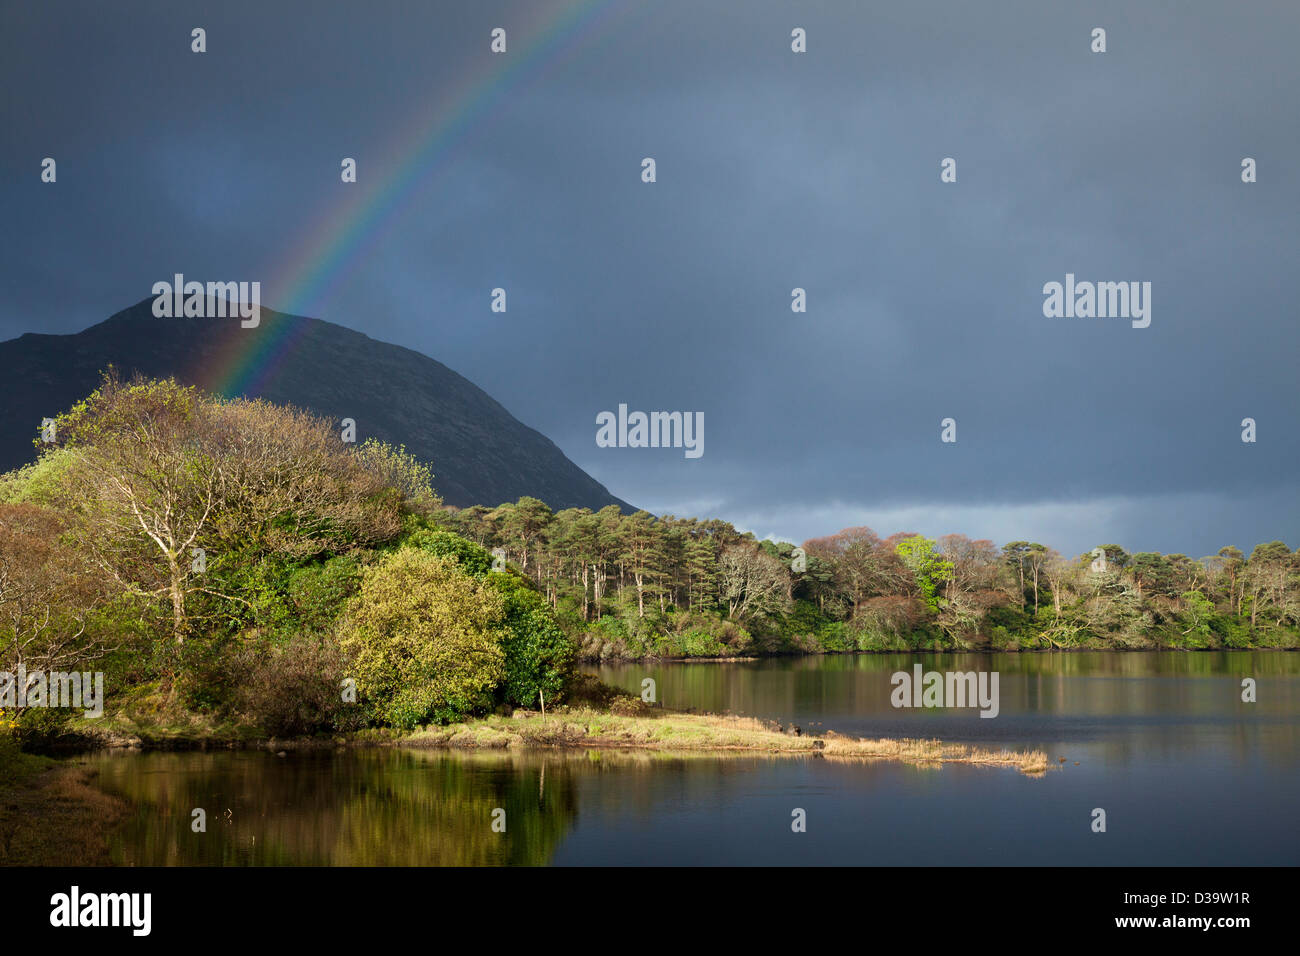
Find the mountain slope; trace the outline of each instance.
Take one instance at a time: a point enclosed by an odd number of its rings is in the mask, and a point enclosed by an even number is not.
[[[42,419],[65,409],[98,387],[101,370],[111,363],[128,377],[137,371],[151,377],[169,377],[227,395],[237,393],[306,408],[336,421],[354,418],[358,443],[371,436],[400,445],[433,467],[435,487],[450,505],[496,505],[529,494],[556,509],[585,506],[595,510],[610,504],[633,510],[574,464],[545,436],[521,423],[480,388],[432,358],[325,321],[279,313],[262,307],[260,326],[245,330],[237,319],[154,318],[151,297],[75,335],[28,334],[0,343],[0,367],[9,373],[0,383],[0,472],[35,459],[32,443]],[[251,375],[246,385],[231,370],[268,368],[263,380]]]

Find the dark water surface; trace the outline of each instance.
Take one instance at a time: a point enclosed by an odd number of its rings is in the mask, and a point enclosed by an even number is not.
[[[862,655],[743,662],[612,666],[599,669],[603,680],[639,693],[645,677],[655,680],[657,699],[668,707],[745,714],[855,735],[933,737],[982,745],[1045,748],[1058,768],[1034,778],[1010,769],[797,758],[668,758],[644,754],[569,752],[462,754],[400,750],[357,750],[271,754],[263,752],[104,754],[91,757],[105,789],[130,797],[136,807],[113,848],[122,864],[357,865],[595,864],[946,864],[1295,865],[1300,857],[1300,653],[1103,653],[1040,655]],[[920,662],[928,671],[991,670],[999,672],[1000,713],[992,720],[973,709],[895,709],[889,675]],[[1243,677],[1256,679],[1258,703],[1241,702]],[[791,832],[793,809],[806,811],[807,832]],[[1093,808],[1106,810],[1106,833],[1092,832]],[[206,810],[206,833],[192,831],[193,809]],[[505,810],[505,833],[492,831],[493,811]]]

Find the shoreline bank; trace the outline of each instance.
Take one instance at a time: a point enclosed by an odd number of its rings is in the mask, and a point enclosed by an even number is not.
[[[137,734],[112,731],[52,741],[43,751],[64,758],[100,750],[126,750],[148,752],[234,750],[260,750],[278,753],[370,747],[399,747],[468,751],[548,749],[581,750],[629,750],[670,755],[723,756],[743,754],[901,761],[922,764],[960,763],[987,766],[1010,766],[1032,776],[1051,768],[1043,751],[984,748],[932,739],[850,737],[830,731],[820,735],[804,734],[801,728],[748,717],[673,711],[629,701],[614,709],[566,708],[546,713],[518,710],[511,716],[493,715],[448,725],[432,725],[409,731],[377,729],[325,737],[281,738],[251,735],[239,737],[175,734]]]

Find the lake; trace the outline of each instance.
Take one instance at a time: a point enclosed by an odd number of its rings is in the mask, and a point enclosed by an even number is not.
[[[454,753],[393,748],[288,752],[99,753],[86,758],[100,771],[100,787],[128,797],[136,806],[112,848],[114,860],[126,865],[583,865],[821,865],[1296,865],[1300,858],[1300,654],[1245,652],[827,656],[724,663],[622,664],[590,668],[609,683],[640,693],[645,678],[654,680],[657,700],[670,708],[736,713],[796,723],[809,733],[920,737],[1047,750],[1055,769],[1033,778],[1007,768],[757,757],[679,757],[613,752]],[[997,671],[1000,694],[998,717],[981,718],[977,709],[904,709],[892,707],[890,675],[919,663],[928,671]],[[1243,677],[1256,680],[1257,703],[1241,701]],[[1105,810],[1106,832],[1092,832],[1094,808]],[[206,832],[191,829],[196,807],[206,812]],[[806,814],[806,832],[791,831],[796,808]],[[504,810],[504,833],[492,830],[497,810]]]

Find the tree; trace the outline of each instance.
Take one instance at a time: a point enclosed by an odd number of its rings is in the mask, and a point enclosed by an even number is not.
[[[552,511],[545,503],[536,498],[524,496],[514,504],[505,504],[499,507],[494,514],[502,534],[520,555],[520,568],[528,572],[530,556],[543,538],[546,529],[554,519]]]
[[[608,505],[595,514],[592,541],[593,600],[598,620],[602,614],[602,603],[609,574],[610,566],[622,552],[623,514],[617,505]]]
[[[900,540],[895,547],[904,564],[913,574],[916,586],[924,603],[933,612],[939,609],[938,585],[947,580],[953,569],[953,564],[936,553],[935,548],[936,542],[920,535],[915,535]]]
[[[1108,566],[1110,570],[1120,570],[1127,566],[1130,558],[1129,554],[1120,546],[1116,544],[1106,544],[1099,547],[1104,552]]]
[[[462,573],[453,559],[416,548],[401,548],[368,571],[348,609],[342,645],[349,658],[359,692],[374,716],[393,726],[409,728],[429,720],[453,721],[491,706],[495,690],[505,675],[506,601],[500,594]]]
[[[512,573],[495,573],[488,576],[484,583],[502,597],[504,612],[503,623],[506,630],[502,646],[505,657],[503,680],[499,694],[507,703],[531,707],[543,700],[550,703],[559,703],[573,670],[575,646],[554,620],[540,594],[529,586],[525,579]]]
[[[1023,610],[1025,604],[1025,582],[1024,578],[1025,558],[1031,547],[1029,542],[1022,540],[1006,543],[1002,549],[1008,564],[1017,569],[1019,579],[1018,602]]]
[[[718,580],[718,558],[715,541],[706,536],[692,536],[686,546],[686,569],[688,580],[688,594],[687,605],[689,610],[711,606],[716,599]]]
[[[185,599],[191,566],[190,553],[217,505],[221,475],[210,453],[188,440],[194,430],[200,402],[195,388],[181,388],[174,382],[138,382],[125,386],[110,373],[99,390],[56,420],[56,431],[74,463],[70,471],[69,504],[80,511],[82,529],[93,530],[81,540],[100,565],[137,593],[167,593],[173,613],[172,636],[176,643],[183,642],[186,629]],[[150,587],[156,580],[142,564],[139,544],[152,545],[164,563],[162,587]]]
[[[720,555],[719,570],[721,595],[727,606],[727,616],[740,618],[782,612],[789,607],[789,579],[785,566],[752,543],[736,543],[724,547]]]
[[[1245,562],[1243,553],[1237,548],[1233,546],[1225,546],[1216,553],[1223,560],[1225,573],[1229,575],[1229,609],[1240,613],[1240,598],[1238,594],[1238,578]]]
[[[1159,553],[1141,552],[1131,556],[1128,569],[1136,585],[1138,597],[1141,598],[1144,585],[1149,591],[1162,592],[1167,591],[1172,587],[1173,577],[1173,568],[1165,557]]]
[[[950,566],[945,589],[946,602],[940,610],[939,624],[952,638],[964,644],[969,636],[978,633],[988,609],[999,603],[1001,595],[997,587],[1000,566],[999,553],[992,541],[985,539],[972,541],[964,535],[952,534],[939,538],[938,547],[940,553]]]
[[[1201,638],[1207,638],[1210,633],[1209,620],[1214,611],[1214,605],[1207,596],[1198,591],[1187,591],[1182,595],[1190,623],[1188,628],[1180,633],[1186,636],[1195,632]]]
[[[592,579],[599,553],[599,519],[588,509],[584,508],[560,513],[567,517],[572,512],[572,520],[554,543],[555,550],[565,552],[570,555],[575,566],[573,576],[576,584],[581,585],[581,617],[584,622],[590,620],[590,608],[592,601]]]
[[[656,576],[658,562],[662,557],[663,543],[655,519],[645,511],[639,511],[625,520],[622,534],[623,554],[633,578],[637,594],[638,616],[644,618],[644,595],[648,581]]]
[[[63,540],[67,524],[57,513],[32,504],[0,504],[0,670],[15,674],[20,665],[30,671],[69,670],[106,656],[119,647],[116,637],[89,628],[91,615],[108,594],[107,583],[84,552]]]
[[[1061,617],[1062,607],[1062,596],[1068,583],[1078,571],[1078,563],[1067,560],[1058,552],[1052,549],[1047,550],[1043,564],[1043,573],[1046,577],[1052,593],[1054,609],[1054,621],[1059,622]]]
[[[890,552],[882,547],[882,541],[870,527],[861,526],[844,529],[831,536],[809,540],[805,545],[805,551],[811,556],[822,560],[834,568],[834,579],[837,590],[846,597],[852,608],[850,617],[854,619],[867,599],[888,589],[886,569],[887,558]]]
[[[1026,552],[1027,562],[1032,575],[1032,584],[1034,596],[1034,612],[1037,617],[1039,602],[1039,582],[1044,566],[1048,559],[1049,549],[1045,546],[1037,542],[1029,544]]]
[[[267,554],[295,562],[372,547],[396,538],[409,511],[430,508],[436,500],[423,469],[401,450],[370,442],[355,455],[326,421],[300,410],[259,401],[217,399],[171,381],[135,380],[127,385],[110,371],[97,391],[57,419],[57,434],[68,466],[61,472],[58,505],[71,519],[69,532],[84,550],[125,591],[148,598],[165,597],[171,608],[173,642],[181,645],[189,630],[187,603],[190,594],[205,593],[227,602],[248,602],[232,590],[222,591],[206,572],[208,554],[220,560],[241,552],[251,565]]]
[[[1245,579],[1251,595],[1251,628],[1256,628],[1258,612],[1262,606],[1274,611],[1275,624],[1279,626],[1294,613],[1296,559],[1283,541],[1276,541],[1258,545],[1253,551],[1247,564]]]

